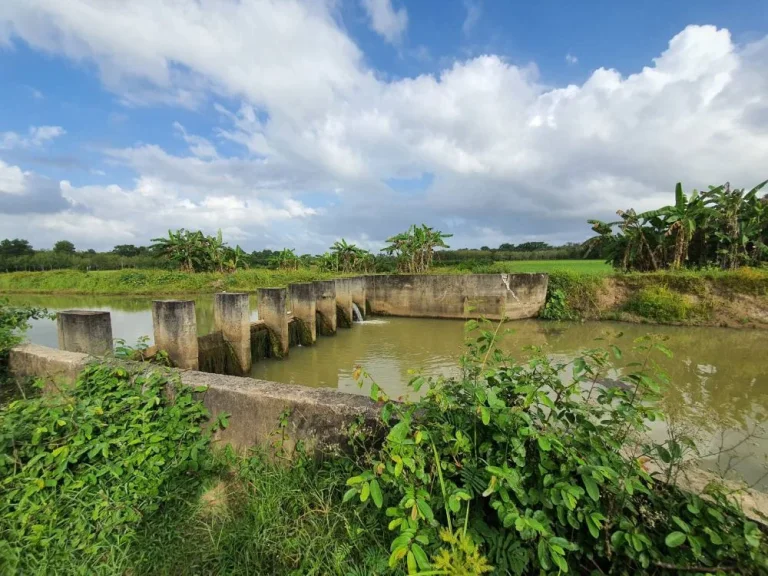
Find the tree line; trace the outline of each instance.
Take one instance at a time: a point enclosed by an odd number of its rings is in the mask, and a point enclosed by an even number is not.
[[[621,220],[610,222],[588,220],[597,234],[586,242],[587,254],[597,250],[617,269],[628,271],[653,271],[667,269],[714,267],[730,270],[743,266],[759,266],[768,261],[768,195],[759,195],[767,180],[750,189],[732,189],[729,183],[701,192],[694,190],[689,195],[684,192],[681,183],[676,184],[674,204],[639,213],[632,209],[616,211]]]

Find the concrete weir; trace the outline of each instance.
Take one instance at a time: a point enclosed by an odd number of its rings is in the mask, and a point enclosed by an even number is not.
[[[316,292],[314,283],[298,283],[296,284],[290,284],[288,288],[290,300],[290,306],[293,318],[299,323],[299,341],[302,346],[307,346],[315,343],[317,335],[317,321],[316,317],[317,311]]]
[[[100,311],[76,310],[60,311],[57,316],[58,345],[60,350],[90,354],[94,356],[102,356],[112,351],[113,341],[112,333],[111,316],[109,312]]]
[[[289,351],[290,339],[287,309],[288,293],[287,288],[262,288],[257,290],[258,296],[258,309],[259,319],[264,322],[270,332],[270,338],[272,345],[273,357],[280,358],[287,356]]]
[[[366,279],[363,277],[354,277],[349,279],[350,283],[351,296],[353,304],[357,306],[357,308],[362,316],[361,320],[367,315],[366,306]]]
[[[469,319],[484,317],[491,320],[511,320],[536,317],[545,304],[548,280],[547,274],[475,274],[471,275],[397,275],[367,276],[365,284],[369,314],[396,316]]]
[[[327,281],[317,281],[313,282],[315,288],[316,308],[316,330],[319,335],[324,336],[331,336],[336,334],[337,327],[336,292],[336,283],[332,280]]]
[[[155,349],[166,351],[174,366],[187,369],[197,370],[199,366],[197,326],[194,300],[155,300],[153,304],[152,311]]]
[[[350,278],[335,279],[336,290],[337,326],[343,328],[351,328],[353,321],[352,279]]]

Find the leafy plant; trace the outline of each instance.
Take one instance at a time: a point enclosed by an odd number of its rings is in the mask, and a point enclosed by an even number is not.
[[[118,545],[132,539],[144,516],[156,510],[169,495],[164,488],[175,480],[207,466],[209,435],[200,428],[207,415],[201,403],[193,398],[193,390],[181,386],[164,372],[157,370],[133,373],[120,366],[92,365],[81,374],[73,389],[50,395],[15,401],[0,409],[0,568],[3,573],[49,573],[74,564],[95,571],[120,551]],[[168,386],[176,388],[172,401],[163,395]]]
[[[412,573],[439,574],[483,573],[492,566],[507,573],[576,573],[725,572],[756,574],[768,569],[767,548],[761,531],[719,491],[711,491],[707,499],[678,490],[672,471],[659,483],[645,468],[642,460],[629,457],[630,449],[640,444],[650,422],[663,417],[656,405],[666,378],[653,361],[656,354],[670,354],[658,337],[637,339],[635,346],[645,360],[620,379],[625,385],[605,388],[597,383],[612,371],[612,360],[622,354],[616,346],[590,349],[568,364],[549,360],[539,349],[532,348],[533,357],[525,363],[516,362],[495,347],[501,328],[471,321],[467,327],[480,333],[469,341],[461,379],[413,379],[410,384],[414,392],[425,392],[417,402],[392,403],[376,384],[371,386],[371,398],[382,403],[382,419],[387,433],[382,448],[362,458],[362,471],[348,479],[345,499],[386,511],[392,536],[389,565]],[[682,459],[682,451],[649,442],[646,454],[665,454],[662,465]],[[357,371],[361,382],[370,378],[364,371]]]
[[[430,269],[436,248],[448,248],[445,239],[451,237],[451,234],[445,234],[423,224],[419,226],[413,225],[406,231],[387,239],[389,245],[383,248],[382,251],[397,258],[399,272],[412,274],[423,273]]]

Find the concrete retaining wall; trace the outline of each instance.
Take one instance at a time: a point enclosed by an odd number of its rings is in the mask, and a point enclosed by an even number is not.
[[[536,317],[545,304],[548,280],[547,274],[482,274],[478,275],[407,275],[367,276],[365,286],[368,309],[371,314],[413,317],[456,318],[462,319],[484,317],[492,320],[529,318]]]
[[[372,431],[376,425],[378,413],[375,404],[367,398],[330,389],[315,388],[188,370],[167,369],[179,373],[183,384],[194,387],[205,386],[208,391],[201,393],[203,402],[214,420],[221,413],[231,414],[228,427],[217,433],[216,440],[242,450],[258,445],[269,447],[273,445],[281,416],[285,411],[289,413],[283,448],[290,453],[297,442],[302,442],[310,451],[318,449],[340,449],[346,445],[347,425],[361,417]],[[9,361],[11,373],[18,378],[42,378],[51,384],[50,389],[60,388],[71,384],[92,357],[85,354],[63,351],[27,343],[11,350]],[[147,364],[130,363],[142,369],[165,369]]]

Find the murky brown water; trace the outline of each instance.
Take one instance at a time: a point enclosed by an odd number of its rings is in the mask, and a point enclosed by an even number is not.
[[[504,347],[519,358],[525,358],[524,346],[542,346],[557,359],[571,359],[582,349],[601,345],[596,338],[620,332],[624,334],[616,343],[625,351],[622,364],[634,360],[631,350],[633,339],[651,332],[668,336],[667,346],[675,353],[674,358],[659,357],[658,361],[673,382],[665,396],[664,408],[674,421],[698,433],[705,449],[714,450],[723,436],[727,445],[736,444],[743,436],[743,432],[768,421],[768,331],[648,326],[603,322],[599,323],[563,324],[534,321],[518,321],[507,325],[515,331],[504,339]],[[256,378],[313,386],[330,387],[353,393],[362,393],[351,376],[356,365],[363,365],[389,394],[396,397],[406,392],[405,384],[410,378],[409,370],[419,370],[428,375],[458,374],[457,360],[463,350],[464,331],[462,321],[422,319],[388,318],[371,320],[339,332],[336,337],[320,338],[314,347],[292,348],[287,361],[266,360],[255,365],[252,374]],[[25,302],[55,310],[71,308],[111,310],[114,336],[133,344],[140,335],[151,335],[151,300],[142,298],[80,296],[14,296],[9,298],[15,303]],[[768,454],[768,440],[761,438],[738,447],[736,468],[750,481],[756,481],[763,473],[762,465]],[[30,341],[55,347],[57,343],[55,322],[37,320],[28,335]],[[196,297],[199,334],[209,333],[213,326],[212,296]],[[653,435],[659,437],[664,434],[664,428],[657,425]],[[707,459],[706,466],[716,466],[717,457]],[[255,298],[251,303],[255,319]],[[727,456],[718,459],[725,466]]]

